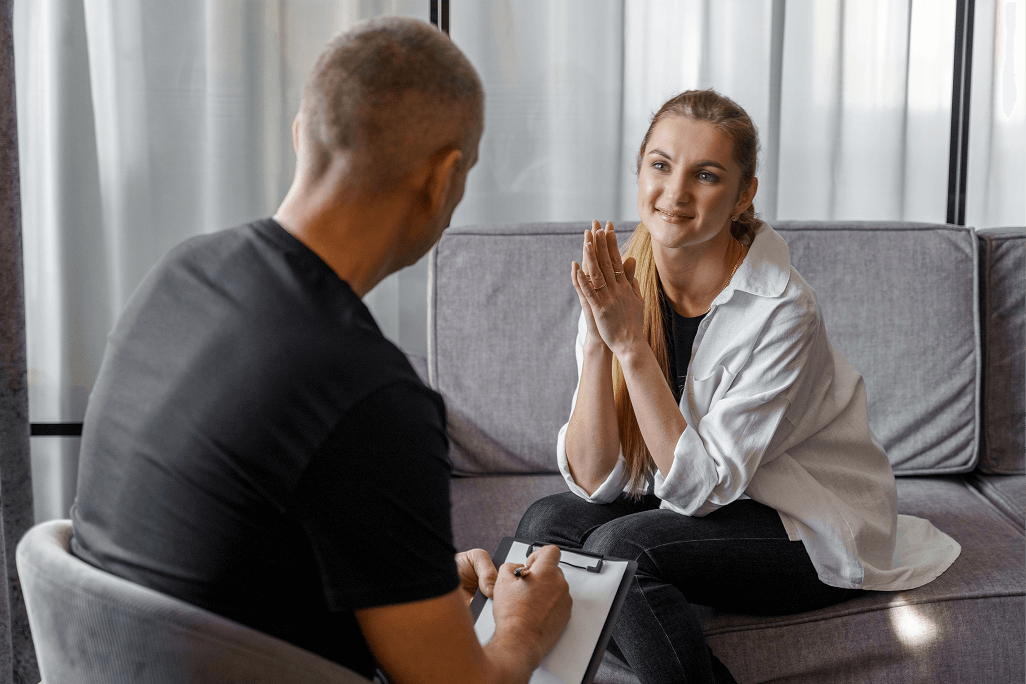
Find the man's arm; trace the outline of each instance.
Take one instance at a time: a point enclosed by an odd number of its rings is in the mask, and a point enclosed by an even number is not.
[[[368,644],[379,663],[396,684],[452,683],[459,684],[526,683],[544,655],[552,648],[568,622],[572,603],[566,582],[558,566],[559,550],[552,545],[536,551],[525,563],[531,572],[521,580],[513,575],[514,564],[503,564],[495,581],[493,610],[496,626],[492,639],[483,647],[478,643],[462,588],[434,599],[356,610],[356,616]]]

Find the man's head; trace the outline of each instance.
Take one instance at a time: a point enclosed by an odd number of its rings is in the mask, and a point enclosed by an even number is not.
[[[302,100],[297,145],[301,172],[317,176],[341,156],[354,180],[382,190],[392,189],[427,159],[454,149],[461,152],[460,164],[464,173],[474,161],[483,123],[484,97],[480,79],[470,62],[447,37],[428,24],[409,18],[389,17],[365,22],[334,39],[320,56],[307,83]]]
[[[480,80],[471,64],[446,36],[425,22],[403,18],[383,18],[360,24],[331,42],[318,60],[307,83],[300,110],[293,127],[298,166],[293,184],[273,218],[311,249],[362,297],[387,275],[416,262],[439,239],[463,195],[467,174],[477,159],[477,149],[483,128],[484,96]]]

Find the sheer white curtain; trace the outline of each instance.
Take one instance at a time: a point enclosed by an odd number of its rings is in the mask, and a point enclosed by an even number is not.
[[[976,0],[974,41],[966,202],[966,223],[977,227],[994,226],[1021,226],[1026,224],[1026,99],[1026,0]]]
[[[709,0],[627,0],[627,40],[624,156],[633,160],[652,111],[673,94],[686,89],[712,87],[736,100],[752,117],[760,132],[762,149],[756,208],[767,219],[893,219],[943,222],[945,218],[955,0],[785,2],[781,0],[738,0],[726,3]],[[624,204],[634,199],[635,189],[626,185],[622,188]]]
[[[100,235],[102,225],[82,2],[42,0],[35,2],[14,2],[15,57],[21,182],[30,414],[32,421],[79,420],[100,359],[112,312],[107,287],[105,250]],[[78,439],[31,439],[35,517],[63,517],[46,503],[67,501],[73,492]]]
[[[294,166],[290,129],[307,73],[331,36],[362,19],[393,13],[428,19],[428,0],[18,0],[15,4],[16,69],[22,182],[31,421],[36,422],[81,422],[86,401],[101,360],[107,334],[131,292],[156,261],[182,239],[270,215],[288,189]],[[62,517],[73,499],[79,439],[36,437],[32,441],[36,519]],[[397,277],[369,297],[382,300],[378,317],[386,333],[396,338]]]
[[[650,115],[664,100],[683,89],[712,86],[745,106],[761,131],[763,149],[757,209],[768,219],[891,219],[945,221],[955,0],[451,0],[451,35],[481,72],[488,99],[482,151],[453,224],[636,218],[634,160]],[[388,13],[428,18],[427,0],[15,0],[15,31],[32,421],[80,422],[110,326],[141,277],[170,247],[189,236],[267,216],[285,194],[293,169],[290,128],[307,72],[328,38],[360,19]],[[1025,0],[976,0],[967,221],[976,226],[1026,224],[1024,42]],[[386,334],[410,352],[425,353],[426,267],[422,262],[387,279],[365,298]],[[33,438],[37,516],[63,516],[73,496],[77,439]]]
[[[617,191],[626,178],[620,153],[624,40],[622,0],[494,0],[451,0],[451,36],[480,71],[487,96],[485,131],[480,148],[480,161],[470,175],[464,198],[453,217],[454,225],[623,218]],[[635,215],[634,201],[624,210]]]

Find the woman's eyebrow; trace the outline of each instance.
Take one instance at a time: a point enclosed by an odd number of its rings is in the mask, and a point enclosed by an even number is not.
[[[726,172],[727,168],[718,162],[711,160],[705,160],[700,162],[694,165],[700,167],[705,166],[709,166],[717,168],[722,170]]]
[[[717,168],[725,172],[727,171],[726,167],[722,164],[713,160],[703,160],[693,165],[696,167],[712,167]],[[658,148],[656,148],[648,151],[647,155],[657,155],[672,161],[673,159],[670,154]]]

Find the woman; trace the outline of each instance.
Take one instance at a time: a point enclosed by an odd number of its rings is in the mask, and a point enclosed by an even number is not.
[[[613,633],[613,644],[643,683],[735,681],[708,649],[692,602],[741,613],[782,614],[811,610],[840,602],[864,590],[901,590],[923,585],[941,574],[959,554],[959,544],[923,520],[897,515],[894,479],[889,462],[868,428],[865,391],[860,374],[829,345],[814,291],[790,265],[787,245],[773,229],[755,217],[757,133],[748,115],[732,100],[710,90],[685,92],[671,99],[654,115],[638,156],[638,207],[641,219],[622,262],[611,223],[585,232],[582,263],[571,263],[571,277],[582,307],[577,343],[579,380],[568,423],[558,435],[558,463],[571,492],[536,501],[521,521],[517,536],[639,561],[639,569]]]

